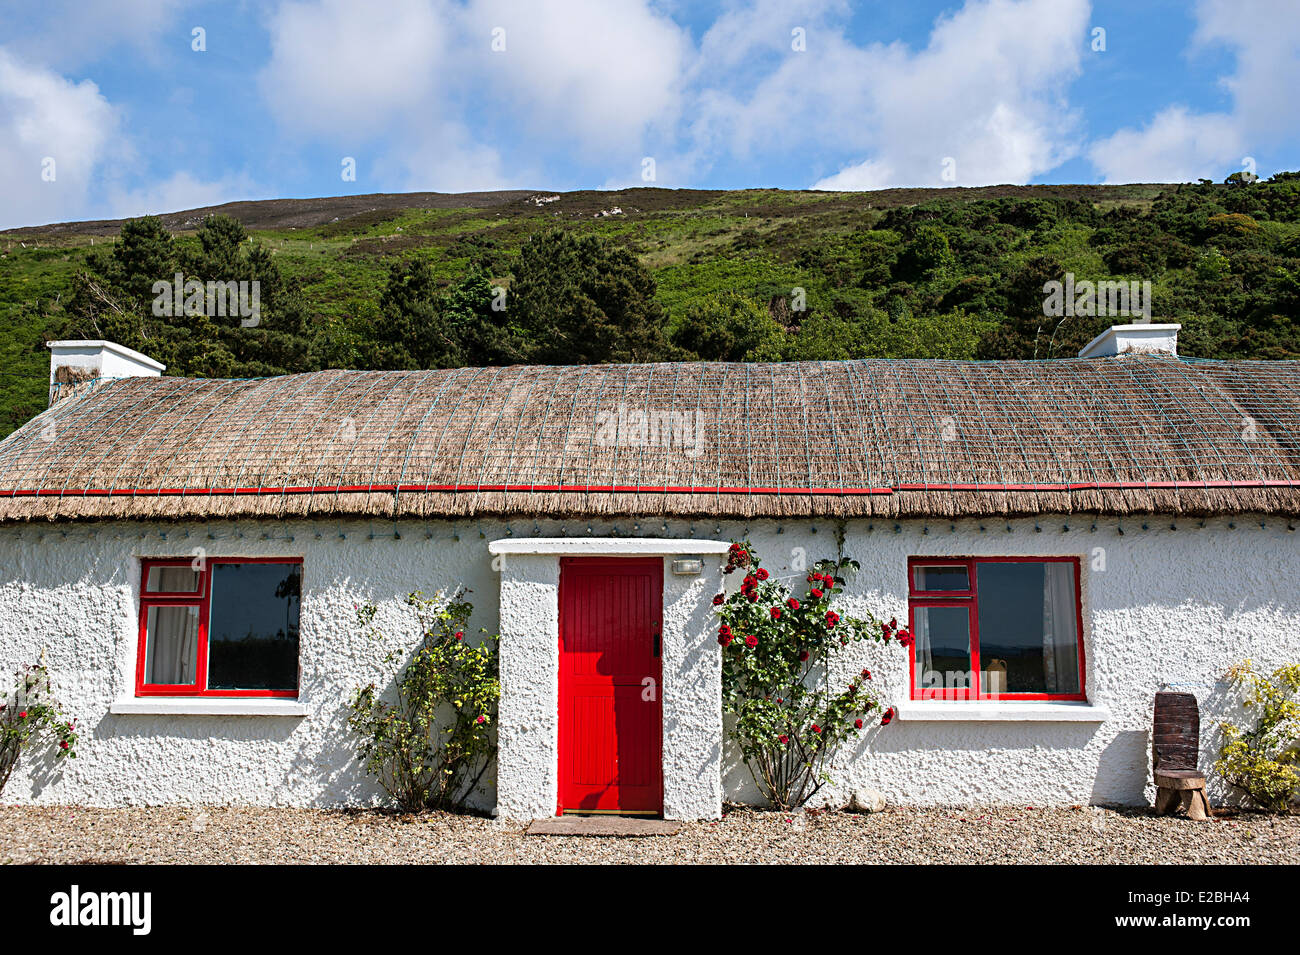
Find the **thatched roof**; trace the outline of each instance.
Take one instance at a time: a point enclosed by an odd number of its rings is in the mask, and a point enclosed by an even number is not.
[[[257,380],[130,378],[82,387],[0,443],[0,520],[328,515],[443,516],[488,515],[622,515],[747,517],[1031,515],[1041,513],[1299,513],[1300,509],[1300,362],[1210,362],[1158,356],[1028,362],[873,361],[770,364],[666,364],[397,371],[329,371]]]

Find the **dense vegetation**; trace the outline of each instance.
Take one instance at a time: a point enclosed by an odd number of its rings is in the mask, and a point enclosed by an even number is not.
[[[116,236],[33,230],[0,238],[0,436],[45,407],[46,340],[58,337],[109,338],[166,362],[169,375],[258,377],[323,367],[424,368],[528,362],[561,363],[666,360],[782,360],[872,357],[1043,358],[1071,355],[1103,327],[1128,319],[1043,316],[1044,284],[1072,272],[1077,280],[1150,280],[1155,319],[1183,322],[1180,349],[1189,356],[1300,358],[1300,173],[1282,173],[1268,181],[1152,186],[991,187],[987,189],[866,193],[626,191],[510,200],[488,209],[379,209],[314,226],[253,228],[219,215],[171,233],[155,218],[125,222]],[[236,316],[155,315],[153,284],[178,274],[201,281],[259,281],[261,319],[249,328]]]

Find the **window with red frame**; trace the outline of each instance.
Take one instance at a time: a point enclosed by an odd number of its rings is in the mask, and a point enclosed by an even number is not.
[[[293,559],[208,559],[196,560],[143,560],[136,695],[297,697],[298,691],[298,653],[301,588],[301,561]]]
[[[912,699],[1080,700],[1085,699],[1079,571],[1077,558],[911,558],[908,565],[910,626],[915,638],[912,663]]]

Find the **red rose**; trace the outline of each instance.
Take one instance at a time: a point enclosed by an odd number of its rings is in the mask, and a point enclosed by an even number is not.
[[[485,717],[481,715],[476,718],[476,723],[481,724],[485,723]]]
[[[758,580],[763,581],[768,580],[769,574],[764,568],[760,568],[754,573]]]
[[[889,623],[889,628],[892,630],[897,629],[898,625],[895,617],[891,619]]]
[[[462,641],[464,637],[463,631],[458,631],[453,635],[457,641]]]
[[[757,601],[758,597],[757,593],[752,591],[745,595],[751,603]]]
[[[797,610],[801,607],[799,602],[796,598],[790,597],[786,602],[787,606],[792,610]]]
[[[754,635],[750,635],[746,636],[745,641],[746,645],[751,648],[757,646],[758,642],[758,638]]]
[[[868,680],[872,679],[871,673],[869,669],[862,669],[861,674],[862,678]]]
[[[823,591],[819,589],[815,588],[810,591],[810,596],[814,599],[820,599],[823,595]]]
[[[891,706],[884,712],[880,725],[883,726],[887,725],[893,720],[895,713],[895,709]]]
[[[801,652],[799,657],[800,661],[805,661],[809,658],[809,654],[806,650]]]
[[[782,609],[779,607],[773,607],[768,611],[774,620],[778,620],[782,613]]]
[[[859,718],[854,721],[855,728],[859,730],[863,728],[863,719]]]
[[[820,734],[821,730],[820,726],[817,724],[813,724],[811,727],[811,731],[815,734]]]
[[[731,628],[727,624],[723,624],[718,631],[719,635],[725,637],[730,637],[732,634]]]
[[[825,619],[828,626],[833,627],[837,625],[840,619],[839,615],[833,611],[828,611],[825,616]]]
[[[714,606],[719,606],[723,604],[725,600],[724,594],[720,593],[715,595],[712,602]]]
[[[906,648],[910,649],[914,643],[914,639],[910,631],[905,629],[899,631],[896,636],[900,643],[902,643]]]
[[[61,741],[59,744],[60,748],[65,750],[69,748],[69,744],[65,741]]]
[[[780,743],[784,745],[788,744],[789,740],[788,736],[783,734],[778,737]]]
[[[20,711],[19,716],[20,719],[25,719],[27,716],[27,711]]]
[[[722,647],[727,647],[734,638],[729,635],[719,635],[718,641]]]

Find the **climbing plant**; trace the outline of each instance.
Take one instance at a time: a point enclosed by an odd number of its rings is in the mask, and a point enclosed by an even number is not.
[[[415,812],[430,808],[462,810],[479,785],[496,754],[495,727],[499,694],[497,638],[481,631],[482,637],[475,645],[465,640],[465,628],[473,609],[459,591],[448,600],[430,599],[417,592],[409,595],[405,602],[418,621],[421,640],[397,675],[391,692],[385,694],[373,683],[358,689],[352,697],[348,725],[358,735],[357,754],[360,761],[404,811]],[[375,625],[376,605],[357,606],[358,621],[375,639],[380,635]],[[396,663],[406,651],[400,648],[385,656],[385,663]]]
[[[75,747],[78,737],[76,720],[66,718],[53,694],[47,667],[42,663],[27,665],[16,673],[13,688],[0,703],[0,793],[4,789],[23,753],[45,740],[50,746],[56,761],[76,757]]]
[[[717,636],[722,648],[722,693],[731,736],[761,792],[776,808],[789,809],[803,805],[830,779],[825,766],[840,744],[859,735],[883,708],[869,669],[863,669],[845,683],[833,683],[834,659],[850,645],[864,641],[893,642],[907,649],[914,644],[911,633],[896,623],[842,615],[833,608],[848,579],[860,569],[858,563],[846,558],[819,560],[794,589],[765,570],[748,540],[730,545],[725,573],[744,573],[740,587],[730,594],[720,593],[712,599],[721,622]],[[892,706],[878,720],[883,725],[893,718]]]

